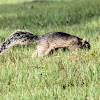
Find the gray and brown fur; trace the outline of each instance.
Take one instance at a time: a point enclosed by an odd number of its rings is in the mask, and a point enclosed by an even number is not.
[[[62,48],[65,50],[65,49],[74,50],[78,49],[79,48],[83,49],[86,48],[90,49],[90,45],[87,41],[76,36],[72,35],[62,32],[54,32],[48,33],[44,35],[40,36],[38,36],[30,32],[26,31],[17,31],[14,33],[6,40],[0,45],[0,54],[1,54],[7,49],[8,49],[16,44],[27,44],[35,42],[38,44],[36,51],[33,53],[32,57],[38,56],[42,56],[42,57],[49,54],[52,50]]]

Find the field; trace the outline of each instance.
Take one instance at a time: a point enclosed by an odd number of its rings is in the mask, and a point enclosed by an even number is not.
[[[13,47],[7,51],[2,55],[0,55],[0,100],[100,100],[100,0],[76,0],[56,1],[42,1],[42,2],[18,0],[1,0],[0,3],[0,44],[12,33],[19,29],[22,30],[27,30],[32,32],[38,35],[42,35],[49,32],[53,32],[57,31],[69,33],[77,36],[81,38],[85,38],[91,45],[91,51],[81,50],[74,52],[69,51],[63,52],[61,49],[51,55],[41,58],[37,57],[33,59],[31,57],[36,48],[36,43],[31,44],[27,45],[17,45]]]

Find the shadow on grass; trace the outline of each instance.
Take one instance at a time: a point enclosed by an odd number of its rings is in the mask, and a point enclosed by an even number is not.
[[[0,5],[0,10],[1,14],[0,19],[0,28],[8,28],[8,27],[12,29],[27,29],[39,27],[45,27],[50,26],[55,27],[53,26],[67,25],[71,25],[76,24],[82,22],[84,22],[88,20],[92,20],[90,19],[94,17],[99,17],[100,13],[98,12],[100,11],[99,0],[93,0],[91,3],[91,0],[87,0],[87,2],[81,1],[77,0],[79,1],[61,2],[57,2],[53,1],[47,2],[42,1],[36,2],[38,1],[32,2],[24,2],[20,4],[16,4]]]

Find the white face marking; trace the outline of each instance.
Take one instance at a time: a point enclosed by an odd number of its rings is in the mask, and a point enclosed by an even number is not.
[[[84,37],[83,40],[84,41],[86,41]]]

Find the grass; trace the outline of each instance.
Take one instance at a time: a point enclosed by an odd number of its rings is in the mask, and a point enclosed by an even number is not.
[[[12,48],[4,54],[0,56],[0,100],[99,100],[100,98],[100,16],[100,0],[87,0],[88,1],[80,0],[70,0],[66,2],[58,2],[54,1],[50,2],[28,2],[26,3],[20,0],[20,2],[14,0],[12,5],[12,0],[9,0],[9,2],[5,2],[2,0],[0,7],[0,42],[3,42],[10,34],[19,29],[26,30],[30,31],[36,34],[41,35],[49,32],[60,31],[67,32],[76,35],[89,41],[91,45],[91,51],[86,51],[80,50],[76,52],[65,51],[65,53],[61,50],[60,50],[52,55],[41,58],[36,58],[32,59],[31,56],[33,52],[34,52],[36,48],[36,44],[34,44],[23,46],[17,45]]]

